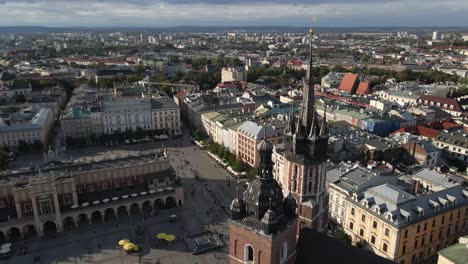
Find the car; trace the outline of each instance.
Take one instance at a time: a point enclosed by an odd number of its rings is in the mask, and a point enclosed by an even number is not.
[[[170,223],[174,223],[177,222],[178,219],[176,215],[171,215],[169,221]]]

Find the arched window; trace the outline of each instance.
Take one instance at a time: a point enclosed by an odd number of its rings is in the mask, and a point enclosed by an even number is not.
[[[280,255],[280,263],[284,263],[287,259],[288,255],[288,249],[287,242],[284,242],[281,248]]]
[[[293,168],[293,178],[292,187],[292,191],[297,191],[297,185],[298,169],[298,165],[295,164]]]
[[[245,245],[244,252],[244,262],[251,263],[253,263],[254,259],[254,251],[252,246],[250,245]]]
[[[312,181],[309,181],[308,184],[308,192],[311,192],[312,190]]]
[[[237,253],[237,245],[238,241],[237,238],[234,242],[234,254],[236,257]]]

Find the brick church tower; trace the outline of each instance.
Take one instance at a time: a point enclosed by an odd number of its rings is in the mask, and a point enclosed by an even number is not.
[[[325,187],[326,177],[328,138],[329,140],[325,114],[320,123],[315,108],[315,102],[313,76],[312,72],[313,66],[313,31],[310,29],[310,55],[308,76],[303,81],[303,99],[299,117],[296,118],[292,111],[285,137],[283,149],[276,149],[273,158],[275,165],[275,178],[281,185],[284,193],[291,193],[296,200],[298,205],[298,231],[303,227],[307,227],[319,232],[324,231],[327,225],[328,205],[328,196]]]
[[[258,146],[260,159],[256,179],[251,182],[246,190],[241,196],[238,192],[237,198],[232,201],[230,210],[232,214],[230,226],[230,236],[229,255],[231,264],[245,263],[266,264],[291,264],[295,262],[296,256],[297,221],[296,220],[296,201],[290,193],[285,199],[281,188],[273,176],[273,164],[272,159],[273,145],[264,138]]]

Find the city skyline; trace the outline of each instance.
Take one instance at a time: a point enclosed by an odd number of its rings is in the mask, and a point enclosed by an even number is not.
[[[0,25],[5,26],[28,26],[71,27],[94,27],[98,26],[107,27],[115,26],[142,27],[203,26],[268,26],[272,25],[295,26],[333,27],[386,26],[412,26],[416,27],[445,26],[463,26],[468,25],[468,18],[466,14],[468,7],[463,0],[451,0],[442,2],[433,0],[426,1],[418,0],[379,1],[359,0],[301,0],[291,3],[275,0],[258,0],[248,1],[242,0],[234,2],[207,0],[188,1],[184,0],[155,1],[145,0],[116,1],[104,0],[93,1],[89,0],[71,2],[64,0],[0,0]]]

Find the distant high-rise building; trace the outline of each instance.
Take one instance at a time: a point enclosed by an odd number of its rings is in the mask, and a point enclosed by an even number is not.
[[[434,31],[432,36],[432,40],[440,40],[444,39],[444,34],[440,32],[436,31]]]
[[[236,67],[223,67],[221,72],[222,82],[242,81],[246,81],[247,79],[247,73],[244,68]]]

